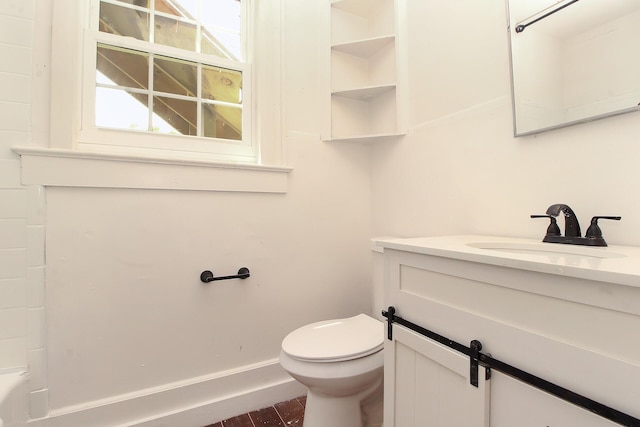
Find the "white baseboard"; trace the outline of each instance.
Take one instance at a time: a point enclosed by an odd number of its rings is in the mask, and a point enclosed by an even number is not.
[[[266,407],[305,394],[306,389],[294,380],[281,368],[277,359],[273,359],[260,364],[252,365],[203,377],[193,378],[189,380],[106,399],[50,412],[48,417],[29,421],[29,427],[201,427],[241,414]]]

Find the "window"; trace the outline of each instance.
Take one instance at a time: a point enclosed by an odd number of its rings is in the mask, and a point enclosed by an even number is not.
[[[283,66],[284,0],[200,0],[192,10],[186,0],[55,0],[36,4],[43,6],[36,15],[36,28],[50,28],[51,55],[44,49],[34,50],[34,62],[44,68],[50,63],[50,83],[36,91],[41,102],[35,102],[34,145],[12,147],[21,157],[22,182],[26,185],[102,188],[120,188],[275,193],[286,193],[288,172],[282,134],[284,109],[282,95]],[[149,31],[149,35],[136,38],[100,30],[100,7],[123,13]],[[228,26],[229,19],[203,10],[232,1],[241,6],[239,32]],[[108,102],[95,103],[104,95],[99,92],[114,94],[137,108],[122,114],[127,119],[119,124],[110,122],[126,108],[115,108]],[[177,47],[176,34],[182,34],[183,26],[196,33],[193,51]],[[152,43],[157,37],[157,25],[169,20],[173,23],[171,36],[163,43]],[[153,73],[160,72],[175,77],[191,72],[191,80],[181,84],[190,91]],[[235,91],[208,93],[230,86],[229,81],[242,76]],[[234,118],[229,109],[234,109],[241,134],[230,128]],[[110,25],[120,22],[119,32],[127,32],[122,20],[109,18]],[[140,63],[148,71],[146,78],[137,74]],[[47,31],[40,34],[43,47],[49,41]],[[44,119],[46,101],[49,101],[48,120]],[[109,108],[109,117],[103,116],[102,107]],[[194,118],[190,131],[185,123]],[[218,86],[206,83],[217,78]],[[49,83],[47,78],[36,82]]]
[[[251,68],[246,60],[249,9],[248,0],[91,0],[82,58],[81,119],[78,146],[91,150],[113,150],[127,152],[184,152],[199,156],[238,161],[255,161],[257,154],[256,138],[252,135],[252,85]]]

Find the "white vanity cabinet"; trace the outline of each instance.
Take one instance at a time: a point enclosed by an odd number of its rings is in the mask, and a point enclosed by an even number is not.
[[[603,248],[606,252],[586,252],[575,255],[487,251],[468,244],[488,237],[458,236],[447,238],[381,240],[376,243],[384,248],[385,276],[385,307],[394,306],[397,316],[466,346],[476,339],[482,343],[482,353],[637,419],[640,415],[640,277],[634,275],[640,260],[626,259],[640,254],[635,248],[616,261],[607,260],[608,253],[624,253],[624,248]],[[469,383],[470,358],[394,322],[392,326],[392,340],[385,340],[385,427],[463,426],[520,427],[600,427],[626,425],[606,419],[524,383],[495,369],[490,369],[490,380],[481,365],[478,388]]]
[[[384,425],[408,427],[489,427],[489,387],[485,369],[481,367],[478,388],[469,383],[469,359],[453,350],[429,340],[402,326],[395,325],[393,329],[393,339],[385,344],[385,396],[391,397],[385,399],[385,416]]]
[[[403,59],[403,50],[400,44],[402,26],[398,24],[403,8],[403,0],[332,0],[330,4],[330,32],[329,61],[330,67],[329,112],[324,139],[337,141],[342,140],[361,140],[400,135],[405,133],[404,116],[401,103],[403,83],[401,77],[406,63]]]

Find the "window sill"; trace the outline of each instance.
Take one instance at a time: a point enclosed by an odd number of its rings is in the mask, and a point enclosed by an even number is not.
[[[286,193],[288,178],[292,168],[258,165],[215,162],[200,160],[185,160],[160,157],[99,153],[65,149],[57,149],[29,146],[15,146],[12,150],[21,156],[22,174],[22,184],[27,185],[74,187],[187,190],[237,192]]]

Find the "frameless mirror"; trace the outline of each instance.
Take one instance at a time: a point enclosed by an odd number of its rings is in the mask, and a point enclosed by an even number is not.
[[[508,0],[514,128],[515,136],[522,136],[618,114],[640,110],[640,0]]]

